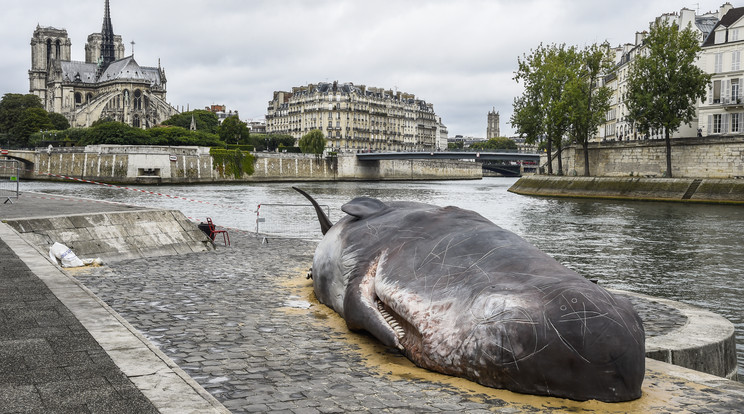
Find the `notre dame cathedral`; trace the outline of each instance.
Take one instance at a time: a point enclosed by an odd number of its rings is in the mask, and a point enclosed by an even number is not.
[[[71,42],[65,29],[37,26],[31,39],[32,63],[29,73],[30,92],[39,96],[47,111],[59,113],[67,117],[73,127],[87,127],[98,119],[107,118],[122,122],[134,127],[149,128],[176,114],[177,110],[166,102],[166,81],[165,72],[158,63],[158,67],[139,66],[133,55],[125,56],[121,36],[114,34],[110,16],[109,0],[106,0],[101,33],[89,34],[85,48],[85,62],[71,61]]]

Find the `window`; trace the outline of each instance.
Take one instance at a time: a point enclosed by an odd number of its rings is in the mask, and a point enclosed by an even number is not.
[[[721,102],[721,81],[716,79],[713,83],[713,92],[712,103],[716,104]]]
[[[714,114],[713,117],[713,127],[712,129],[714,134],[720,134],[722,130],[721,127],[721,119],[722,115],[720,114]]]
[[[736,71],[740,70],[740,51],[733,51],[732,54],[732,62],[731,69],[732,71]]]
[[[739,79],[733,79],[729,82],[731,82],[731,102],[734,103],[739,103],[740,96],[739,95]]]
[[[735,113],[731,115],[731,132],[740,132],[740,118],[741,114],[739,113]]]
[[[722,72],[723,53],[716,53],[714,56],[714,73],[718,73]]]
[[[134,109],[137,110],[141,110],[142,108],[142,94],[140,90],[135,90],[134,95]]]
[[[733,29],[730,29],[729,32],[729,41],[731,42],[740,40],[739,39],[739,29],[737,28]]]

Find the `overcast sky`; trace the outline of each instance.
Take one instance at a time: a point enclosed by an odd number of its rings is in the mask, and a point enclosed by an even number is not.
[[[614,46],[634,41],[634,32],[647,29],[649,22],[662,13],[677,12],[684,7],[703,12],[718,9],[723,0],[698,0],[694,3],[665,0],[534,0],[518,1],[496,0],[345,0],[110,0],[113,31],[122,36],[128,56],[134,40],[134,56],[140,66],[157,66],[159,58],[167,76],[168,101],[174,106],[200,109],[212,104],[225,104],[230,110],[238,110],[242,120],[262,119],[274,91],[325,81],[350,82],[411,93],[432,104],[451,135],[485,137],[487,113],[494,107],[501,115],[501,135],[510,135],[514,131],[508,123],[514,97],[521,93],[520,85],[512,80],[518,58],[541,43],[564,43],[581,46],[607,40]],[[84,61],[84,45],[88,35],[101,30],[105,0],[49,0],[17,1],[3,0],[0,21],[0,93],[29,93],[30,40],[37,24],[66,29],[72,42],[72,59]]]

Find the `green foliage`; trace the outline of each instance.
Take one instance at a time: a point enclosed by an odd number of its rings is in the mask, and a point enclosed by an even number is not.
[[[192,115],[196,125],[197,131],[202,131],[214,134],[218,133],[219,121],[217,115],[212,112],[204,110],[194,110],[175,115],[167,120],[162,122],[162,125],[178,126],[186,129],[190,129],[192,119]]]
[[[21,117],[24,110],[30,108],[44,108],[38,96],[31,94],[21,94],[7,93],[0,100],[0,133],[9,133],[15,126]]]
[[[53,129],[58,131],[63,130],[70,128],[70,124],[68,120],[64,115],[57,113],[51,112],[53,113],[48,113],[48,117],[53,126]]]
[[[238,144],[243,141],[249,139],[250,135],[250,131],[248,128],[246,123],[241,121],[237,116],[229,116],[223,120],[222,124],[218,128],[218,133],[221,139],[225,142]]]
[[[70,129],[65,130],[50,130],[42,131],[34,133],[29,137],[28,142],[29,146],[34,147],[45,146],[50,143],[54,143],[55,146],[59,146],[61,141],[68,144],[66,145],[70,145],[74,142],[67,138],[70,130]]]
[[[151,138],[149,144],[154,145],[187,146],[224,146],[225,144],[217,135],[201,131],[192,131],[185,128],[174,126],[168,126],[164,127],[154,127],[146,131]]]
[[[280,152],[291,153],[300,153],[302,152],[300,148],[295,146],[285,146],[281,143],[278,148],[279,153]]]
[[[250,136],[249,143],[255,147],[257,151],[274,151],[281,146],[288,147],[295,145],[295,138],[289,135],[279,134],[251,134]]]
[[[99,118],[98,120],[91,122],[93,123],[89,126],[94,127],[103,124],[113,122],[115,122],[116,121],[112,118],[108,116],[107,117]]]
[[[210,148],[210,154],[213,159],[213,164],[219,172],[221,176],[231,175],[238,179],[245,175],[252,175],[254,172],[255,157],[249,153],[246,154],[239,150],[229,150],[218,148]]]
[[[462,150],[464,146],[464,144],[461,140],[460,142],[449,142],[447,146],[448,149],[454,150],[458,149]]]
[[[510,149],[517,149],[517,145],[515,141],[505,137],[497,137],[491,138],[488,141],[475,143],[470,146],[471,149],[483,150]]]
[[[610,92],[607,88],[596,88],[595,79],[609,69],[611,63],[606,45],[599,46],[593,45],[581,50],[574,46],[561,45],[545,46],[541,45],[528,56],[518,59],[518,69],[513,79],[524,84],[524,93],[514,100],[514,111],[511,119],[511,123],[528,144],[544,144],[550,156],[554,145],[560,154],[565,138],[570,137],[581,143],[585,143],[601,122],[608,108]],[[563,174],[561,160],[558,156],[559,174]],[[548,173],[552,175],[552,163],[548,163]]]
[[[241,145],[231,144],[227,144],[225,145],[226,149],[233,149],[231,150],[238,149],[244,151],[250,152],[254,151],[254,146],[252,145],[245,145],[239,144]]]
[[[48,130],[53,128],[53,125],[49,119],[48,114],[43,108],[31,107],[23,110],[19,118],[14,126],[11,130],[11,136],[14,137],[14,145],[23,147],[28,145],[29,137],[34,133],[44,130]]]
[[[666,176],[671,177],[671,153],[670,134],[678,129],[682,123],[690,124],[696,115],[696,99],[705,100],[705,94],[710,81],[710,75],[705,73],[694,64],[701,50],[698,38],[690,26],[681,31],[676,23],[669,23],[664,19],[660,19],[651,25],[650,32],[644,41],[644,53],[639,53],[631,65],[628,80],[628,93],[627,97],[628,119],[634,122],[639,131],[646,133],[653,129],[664,129],[667,149],[666,160]]]
[[[146,131],[139,128],[134,128],[120,122],[104,122],[88,128],[84,137],[78,141],[78,145],[112,144],[125,145],[146,145],[150,144],[150,136]]]
[[[598,78],[612,70],[614,64],[611,58],[609,44],[598,45],[594,44],[581,51],[578,57],[579,61],[578,71],[566,87],[566,98],[570,111],[569,115],[570,129],[570,134],[574,141],[582,145],[584,156],[584,176],[590,176],[588,150],[589,140],[601,124],[605,122],[606,114],[610,107],[611,90],[605,86],[596,86]]]
[[[321,130],[315,129],[309,132],[300,138],[298,145],[303,153],[311,153],[320,156],[323,152],[326,146],[326,140]]]

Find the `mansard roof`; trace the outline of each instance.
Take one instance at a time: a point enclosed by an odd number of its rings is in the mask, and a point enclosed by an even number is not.
[[[702,46],[715,46],[715,33],[717,29],[722,26],[727,28],[735,23],[741,19],[744,15],[744,7],[740,7],[736,8],[733,8],[726,13],[709,33]]]

